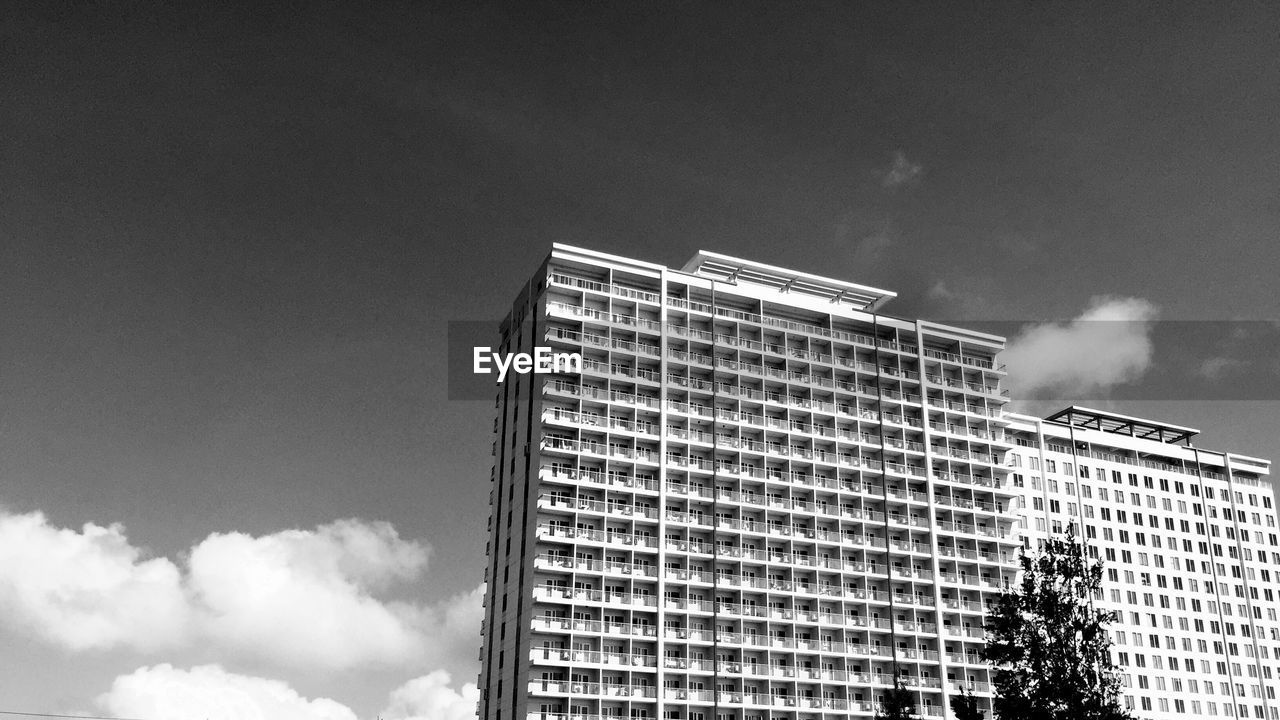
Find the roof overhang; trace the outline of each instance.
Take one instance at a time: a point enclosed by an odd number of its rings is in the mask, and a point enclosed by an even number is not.
[[[700,251],[681,268],[685,272],[719,281],[736,283],[741,282],[773,288],[779,292],[794,293],[825,299],[832,303],[868,312],[875,312],[886,303],[898,295],[894,292],[728,256],[706,251]]]
[[[1045,421],[1064,425],[1096,430],[1172,444],[1189,442],[1191,438],[1200,433],[1197,429],[1165,423],[1104,411],[1077,406],[1073,406],[1046,417]]]

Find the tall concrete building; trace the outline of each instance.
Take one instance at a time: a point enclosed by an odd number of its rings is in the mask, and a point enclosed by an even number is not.
[[[1044,420],[1006,414],[1000,336],[881,314],[891,292],[702,251],[680,269],[559,245],[519,295],[501,330],[500,353],[533,353],[538,346],[583,356],[579,373],[510,375],[497,388],[480,712],[482,720],[596,720],[615,717],[708,720],[870,718],[897,673],[926,717],[950,717],[949,696],[964,685],[990,707],[989,673],[979,658],[986,607],[1015,576],[1017,548],[1073,521],[1109,566],[1105,602],[1124,614],[1117,631],[1117,657],[1126,667],[1126,697],[1140,717],[1276,717],[1270,659],[1280,654],[1271,575],[1250,559],[1277,550],[1266,462],[1187,447],[1190,430],[1077,408]]]
[[[1073,525],[1093,556],[1103,560],[1105,576],[1101,607],[1115,611],[1119,619],[1112,627],[1115,659],[1124,669],[1124,703],[1140,718],[1280,718],[1276,694],[1280,683],[1280,625],[1277,621],[1280,562],[1280,547],[1268,461],[1196,448],[1191,443],[1198,430],[1074,406],[1043,420],[1011,414],[1006,436],[1015,446],[1005,455],[1011,482],[1024,496],[1013,510],[1029,545]]]

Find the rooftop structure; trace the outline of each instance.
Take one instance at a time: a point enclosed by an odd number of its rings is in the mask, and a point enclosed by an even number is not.
[[[1199,430],[1165,423],[1147,420],[1107,411],[1096,410],[1078,406],[1072,406],[1045,418],[1046,422],[1051,422],[1125,435],[1132,437],[1155,440],[1164,443],[1185,443],[1190,445],[1190,439],[1199,433]]]
[[[796,293],[818,298],[870,312],[877,311],[897,294],[893,292],[732,257],[706,251],[701,251],[682,267],[684,272],[730,283],[742,282],[755,284],[774,289],[782,293]]]

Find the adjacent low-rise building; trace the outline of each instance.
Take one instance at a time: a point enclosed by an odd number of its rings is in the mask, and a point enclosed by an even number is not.
[[[1074,406],[1043,419],[1013,415],[1006,434],[1015,446],[1005,455],[1012,484],[1025,494],[1014,512],[1028,544],[1072,526],[1104,566],[1104,593],[1098,604],[1117,613],[1113,634],[1115,660],[1123,667],[1125,704],[1141,718],[1275,718],[1280,712],[1276,697],[1280,649],[1277,596],[1280,591],[1280,547],[1268,460],[1199,449],[1192,444],[1196,429]]]

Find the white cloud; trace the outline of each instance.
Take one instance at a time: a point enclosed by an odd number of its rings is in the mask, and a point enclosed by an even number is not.
[[[923,172],[923,167],[919,164],[909,161],[904,153],[899,150],[894,153],[892,164],[881,180],[885,187],[896,187],[915,182]]]
[[[1010,342],[1001,357],[1008,366],[1010,383],[1015,394],[1029,395],[1047,391],[1078,397],[1102,391],[1140,377],[1151,366],[1152,352],[1151,329],[1158,310],[1152,303],[1139,298],[1096,297],[1079,317],[1064,323],[1047,323],[1028,326]]]
[[[183,567],[166,558],[150,558],[129,542],[123,527],[88,524],[79,532],[52,526],[41,513],[11,514],[0,510],[0,623],[72,651],[124,648],[148,652],[198,649],[207,658],[268,660],[274,667],[329,670],[378,666],[416,669],[445,666],[462,672],[474,668],[482,609],[480,587],[435,604],[392,600],[386,594],[398,584],[419,580],[426,568],[428,549],[420,543],[400,538],[391,524],[342,520],[309,530],[289,530],[257,537],[240,533],[212,534],[190,550]]]
[[[408,663],[422,655],[424,639],[410,619],[412,606],[381,601],[371,593],[397,580],[415,579],[425,567],[428,552],[418,543],[401,540],[389,524],[342,520],[310,531],[290,530],[257,538],[239,533],[211,535],[192,550],[190,557],[189,585],[201,608],[204,630],[211,639],[287,665],[315,665],[337,669],[368,663]]]
[[[109,691],[98,696],[95,703],[106,713],[115,716],[145,718],[149,720],[356,720],[356,714],[346,705],[327,698],[305,699],[283,681],[231,673],[216,665],[204,665],[185,670],[163,664],[143,668],[115,679]],[[387,706],[379,716],[385,720],[473,720],[480,694],[475,683],[467,683],[457,690],[451,687],[451,676],[447,671],[438,670],[406,682],[390,693]]]
[[[886,255],[895,243],[892,233],[892,229],[886,224],[883,228],[862,238],[856,245],[854,251],[855,262],[860,266],[877,265]]]
[[[327,698],[306,700],[284,682],[229,673],[216,665],[204,665],[185,670],[163,664],[152,667],[145,667],[115,679],[110,690],[98,697],[97,704],[109,715],[153,720],[357,720],[356,714],[347,706]]]
[[[1225,356],[1214,356],[1203,361],[1197,369],[1197,374],[1211,381],[1216,381],[1246,365],[1245,361]]]
[[[958,294],[947,287],[943,280],[939,280],[929,287],[926,293],[926,297],[930,300],[945,303],[949,303],[954,301],[958,298]]]
[[[459,692],[450,687],[450,675],[444,671],[436,671],[410,681],[392,692],[389,705],[380,715],[385,720],[470,720],[474,718],[480,691],[474,683],[466,683]]]
[[[458,670],[479,671],[476,658],[480,645],[479,631],[484,610],[483,606],[484,588],[483,583],[472,590],[455,595],[438,604],[422,608],[416,618],[416,625],[433,640],[424,657],[427,666],[448,667]]]
[[[925,297],[930,303],[933,316],[944,321],[965,321],[980,320],[987,321],[993,319],[993,315],[999,312],[988,298],[994,292],[985,279],[971,276],[961,280],[959,285],[939,279],[926,289]]]
[[[166,558],[144,559],[143,551],[129,543],[123,526],[86,524],[80,531],[52,527],[42,513],[12,514],[0,510],[0,613],[5,623],[70,650],[104,649],[121,645],[150,651],[182,642],[189,629],[190,612],[179,569]]]

